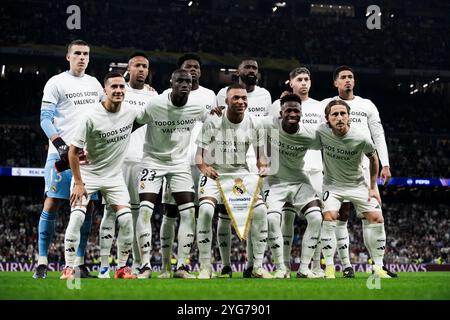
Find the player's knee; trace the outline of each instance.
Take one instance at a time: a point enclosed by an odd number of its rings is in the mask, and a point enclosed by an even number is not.
[[[322,223],[322,215],[320,211],[319,210],[317,211],[313,211],[309,213],[306,217],[307,222],[309,226],[318,227],[320,227]]]
[[[280,227],[281,222],[281,218],[280,213],[272,211],[268,213],[267,218],[268,222],[269,230],[271,230],[275,227]]]
[[[374,213],[370,213],[365,216],[368,223],[371,224],[379,224],[384,223],[384,218],[381,212],[376,212]]]
[[[212,221],[212,219],[214,215],[215,207],[214,203],[210,200],[202,200],[199,205],[199,220],[202,219],[200,220]]]
[[[267,209],[265,204],[263,203],[259,203],[261,204],[257,204],[254,208],[254,212],[253,219],[259,220],[263,220],[267,219]]]
[[[139,209],[139,213],[137,223],[144,224],[149,224],[152,216],[154,205],[153,203],[146,201],[142,201],[140,204]]]

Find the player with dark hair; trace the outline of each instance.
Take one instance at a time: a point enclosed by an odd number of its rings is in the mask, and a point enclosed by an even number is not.
[[[192,178],[191,169],[188,161],[189,143],[192,129],[197,121],[204,121],[208,114],[204,105],[194,103],[189,98],[192,87],[192,75],[184,69],[177,69],[171,75],[171,91],[161,94],[150,101],[146,106],[146,112],[145,123],[148,123],[139,183],[139,193],[140,199],[139,216],[143,216],[147,220],[151,219],[156,202],[164,177],[175,198],[180,216],[180,221],[178,233],[178,266],[174,276],[180,278],[191,278],[196,277],[190,274],[184,258],[189,255],[194,241],[195,227],[194,184]],[[164,245],[171,249],[173,239],[167,239]],[[165,275],[171,277],[170,269],[166,269]]]
[[[289,74],[289,85],[292,90],[293,94],[297,95],[302,101],[302,108],[301,125],[310,128],[317,129],[319,125],[325,121],[323,109],[324,108],[320,102],[310,97],[309,92],[311,88],[311,75],[308,68],[303,66],[293,69]],[[292,242],[294,235],[294,223],[296,212],[291,203],[287,202],[282,210],[281,225],[281,234],[274,234],[271,221],[269,219],[269,231],[268,244],[272,251],[280,250],[275,243],[278,237],[283,237],[283,257],[284,263],[288,271],[287,275],[290,275]],[[322,172],[323,170],[321,151],[311,149],[306,151],[303,170],[307,173],[311,184],[319,197],[321,197],[323,176]],[[317,249],[312,260],[312,271],[319,277],[323,277],[324,273],[320,266],[320,249]],[[280,105],[280,100],[276,100],[271,107],[271,115],[278,118],[281,110]],[[313,224],[308,224],[304,234],[309,234]],[[303,274],[310,273],[303,270]],[[307,251],[311,248],[307,248],[303,251]],[[279,260],[278,264],[282,263]]]
[[[70,201],[71,207],[70,219],[65,234],[65,257],[66,265],[60,279],[73,279],[76,275],[76,269],[74,253],[79,244],[80,229],[85,217],[87,206],[91,196],[99,190],[105,198],[108,205],[114,210],[119,226],[120,251],[118,259],[118,269],[115,274],[115,278],[130,279],[137,278],[131,272],[130,268],[126,265],[133,241],[133,224],[130,207],[130,200],[122,169],[123,164],[134,122],[143,118],[145,110],[143,106],[137,107],[123,102],[125,95],[125,80],[121,74],[116,72],[109,72],[104,79],[105,101],[96,105],[91,112],[85,114],[80,121],[69,150],[69,160],[73,173],[72,189]],[[84,147],[89,155],[89,163],[80,166],[77,154]]]
[[[302,278],[318,278],[316,274],[308,268],[318,242],[322,222],[321,205],[318,192],[313,188],[309,175],[304,169],[306,154],[309,150],[321,150],[320,142],[315,127],[304,125],[301,120],[302,116],[302,100],[298,94],[287,94],[280,99],[281,109],[278,117],[268,117],[263,120],[263,124],[270,138],[272,155],[270,163],[270,173],[266,180],[264,191],[268,208],[268,237],[273,240],[268,244],[271,246],[273,259],[277,268],[274,278],[290,278],[290,260],[287,266],[283,262],[283,239],[280,225],[287,202],[294,213],[302,213],[307,222],[307,227],[302,240],[301,263],[297,277]]]
[[[245,155],[251,145],[255,150],[258,168],[261,175],[265,175],[267,165],[264,156],[260,156],[264,143],[263,135],[258,136],[256,123],[252,116],[246,112],[247,106],[247,93],[244,86],[236,83],[227,87],[227,108],[222,117],[212,117],[204,123],[201,134],[196,140],[198,147],[196,157],[196,161],[201,173],[201,182],[199,186],[199,214],[197,232],[197,243],[199,250],[199,257],[201,268],[198,279],[209,279],[213,277],[211,259],[212,220],[216,205],[223,201],[215,180],[223,173],[239,173],[246,174],[250,172]],[[248,254],[254,257],[254,269],[251,277],[269,279],[273,276],[263,268],[262,264],[266,245],[267,231],[267,209],[260,195],[253,209],[253,215],[248,240],[253,242],[252,251]],[[239,142],[235,141],[238,135]]]
[[[378,153],[379,159],[382,165],[380,176],[386,186],[391,177],[391,175],[386,141],[383,128],[377,107],[373,104],[371,100],[354,95],[355,79],[353,70],[349,66],[343,65],[336,68],[333,73],[334,86],[338,89],[338,96],[323,100],[322,103],[325,106],[332,100],[340,99],[346,102],[351,108],[350,119],[353,128],[360,130],[374,142]],[[354,278],[354,271],[350,262],[349,249],[349,238],[348,234],[347,223],[350,213],[350,202],[344,202],[339,214],[336,226],[337,249],[343,268],[344,277],[349,278]],[[368,158],[364,158],[363,164],[364,174],[367,184],[369,184],[370,175]],[[368,223],[365,219],[362,219],[363,227],[363,238],[366,239],[366,235]],[[397,275],[388,271],[391,278]]]
[[[258,86],[258,75],[259,69],[258,62],[253,58],[249,57],[241,60],[238,66],[237,75],[239,79],[238,83],[244,87],[247,91],[248,105],[247,112],[252,116],[260,117],[268,115],[272,102],[270,93],[264,88]],[[231,221],[225,211],[224,207],[220,204],[219,209],[219,218],[217,231],[220,255],[224,266],[222,272],[224,276],[231,275],[231,262],[230,258],[231,252]],[[258,172],[256,165],[256,157],[250,147],[248,156],[248,164],[251,172]],[[225,100],[227,87],[223,87],[217,94],[217,106],[226,106]],[[244,277],[250,278],[252,273],[253,263],[253,257],[249,255]],[[253,252],[251,247],[252,243],[250,237],[247,242],[247,252]]]
[[[160,276],[163,278],[169,275],[166,270],[170,269],[170,260],[172,253],[172,245],[175,234],[175,225],[178,214],[178,209],[174,198],[169,187],[164,183],[162,199],[164,206],[164,214],[161,226],[160,233],[162,257],[162,268],[163,272]],[[177,61],[178,68],[188,71],[192,77],[192,89],[189,95],[189,101],[194,104],[204,106],[205,110],[209,111],[216,106],[216,97],[213,91],[200,85],[199,80],[201,76],[201,58],[197,55],[193,53],[183,54]],[[199,176],[199,171],[195,163],[195,155],[197,148],[195,141],[201,130],[202,122],[197,122],[192,129],[189,150],[188,161],[190,162],[195,191],[195,199],[194,203],[197,210],[198,206],[197,188]],[[167,94],[171,92],[170,88],[163,93]],[[187,256],[181,256],[180,259],[187,259]]]
[[[78,120],[84,113],[92,110],[103,98],[103,89],[100,83],[94,78],[84,73],[89,63],[90,51],[89,45],[84,40],[74,40],[68,45],[66,59],[70,65],[70,69],[50,78],[45,86],[42,100],[40,121],[41,127],[50,141],[45,169],[45,200],[38,227],[39,237],[38,243],[39,247],[38,265],[33,277],[39,279],[46,278],[48,261],[48,249],[55,232],[56,218],[62,204],[70,198],[70,183],[73,173],[69,170],[68,152],[70,143],[75,132]],[[91,226],[92,219],[91,215],[93,207],[91,203],[88,208],[85,220],[81,229],[81,237],[75,264],[80,267],[81,277],[91,277],[84,265],[84,254]]]
[[[131,134],[129,146],[128,146],[122,169],[130,197],[131,213],[132,213],[134,234],[133,245],[133,266],[132,271],[139,279],[151,277],[152,268],[150,263],[151,237],[151,228],[150,221],[138,220],[139,208],[138,179],[140,172],[140,165],[143,155],[143,147],[145,139],[146,130],[146,126],[142,126],[136,130]],[[150,90],[146,85],[146,80],[150,72],[149,59],[147,55],[143,52],[138,51],[132,53],[129,57],[127,70],[129,74],[129,81],[125,84],[126,91],[124,101],[129,104],[138,108],[145,106],[152,96],[156,96],[158,92]],[[99,274],[99,278],[109,278],[109,258],[115,230],[116,215],[110,206],[106,204],[104,215],[100,227],[100,244],[101,266]],[[120,249],[120,244],[124,241],[117,239],[118,248],[117,252],[118,256],[127,254]],[[125,259],[124,256],[119,259]]]

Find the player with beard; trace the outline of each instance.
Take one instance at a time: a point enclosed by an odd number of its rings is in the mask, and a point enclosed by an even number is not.
[[[344,65],[337,67],[333,74],[334,85],[338,91],[338,96],[331,98],[327,98],[321,102],[325,106],[332,100],[339,99],[345,101],[351,108],[350,117],[351,127],[361,131],[371,139],[372,139],[376,147],[382,167],[380,177],[386,186],[391,177],[387,146],[383,129],[378,110],[371,100],[354,95],[355,78],[352,68]],[[343,273],[345,278],[354,278],[354,271],[350,263],[349,248],[349,238],[348,234],[347,223],[350,213],[350,202],[344,202],[343,207],[347,206],[347,209],[341,208],[336,225],[337,250],[341,261],[343,265]],[[369,168],[369,161],[365,158],[362,164],[364,169],[364,174],[367,185],[370,177]],[[368,223],[366,219],[362,219],[363,227],[363,239],[366,244],[366,236]],[[397,275],[385,269],[388,273],[390,277],[396,277]],[[371,252],[368,253],[372,256]]]
[[[247,91],[248,105],[247,112],[253,117],[259,117],[268,115],[272,102],[270,93],[264,88],[258,86],[258,73],[259,69],[258,62],[252,58],[244,58],[240,63],[238,67],[237,74],[239,78],[239,84],[243,86]],[[231,262],[230,258],[231,242],[231,222],[224,208],[221,204],[218,208],[220,212],[219,217],[217,234],[218,232],[219,249],[223,265],[222,276],[231,276]],[[250,148],[246,158],[251,172],[258,172],[256,164],[256,158],[253,149]],[[225,100],[228,87],[220,89],[217,95],[217,106],[226,106]],[[253,257],[249,255],[244,277],[250,278],[253,270]],[[249,237],[247,244],[247,253],[253,252],[251,238]]]
[[[150,253],[151,247],[145,244],[151,241],[151,230],[150,221],[146,221],[138,220],[139,210],[139,196],[137,188],[137,183],[140,172],[140,163],[142,159],[146,130],[146,126],[143,126],[132,132],[122,169],[125,181],[127,185],[130,198],[131,211],[133,219],[134,238],[133,241],[133,273],[137,275],[139,280],[151,277]],[[126,91],[124,101],[129,104],[137,108],[145,106],[152,96],[156,96],[157,92],[149,89],[145,83],[149,73],[149,60],[147,56],[144,52],[134,52],[129,56],[128,63],[128,70],[130,78],[125,87]],[[109,258],[115,230],[116,220],[116,215],[110,206],[106,205],[100,228],[100,244],[101,266],[99,274],[99,278],[109,278]],[[119,249],[123,239],[117,238],[117,244],[118,248],[117,252],[119,260],[128,259],[128,254]]]

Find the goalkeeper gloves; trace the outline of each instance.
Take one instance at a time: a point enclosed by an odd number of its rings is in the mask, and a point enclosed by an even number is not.
[[[69,146],[66,145],[66,144],[61,137],[59,137],[52,141],[52,142],[57,150],[60,158],[61,159],[55,162],[55,167],[57,171],[58,172],[62,172],[70,168],[68,157]]]

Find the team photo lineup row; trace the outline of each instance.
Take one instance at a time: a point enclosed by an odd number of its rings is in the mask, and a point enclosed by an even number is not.
[[[335,278],[334,256],[337,249],[343,268],[343,276],[349,278],[356,276],[350,262],[347,223],[352,202],[362,223],[364,243],[374,263],[374,275],[384,278],[396,277],[383,266],[386,237],[377,180],[378,174],[386,185],[391,177],[385,136],[377,108],[371,101],[354,95],[354,71],[348,66],[338,67],[332,76],[339,95],[320,102],[309,97],[311,82],[309,69],[297,67],[289,73],[291,93],[285,92],[273,104],[269,91],[257,85],[258,63],[252,58],[243,59],[238,67],[239,82],[222,89],[217,94],[199,84],[201,73],[201,58],[194,54],[185,54],[178,59],[178,69],[172,73],[169,89],[159,94],[145,82],[149,73],[149,59],[144,52],[133,52],[128,61],[129,82],[120,73],[110,72],[104,77],[104,89],[96,78],[84,74],[89,62],[90,47],[85,41],[75,40],[69,44],[66,57],[71,69],[50,78],[44,88],[41,109],[41,126],[50,141],[45,169],[45,200],[39,223],[39,256],[34,278],[47,278],[48,250],[55,231],[56,217],[63,203],[70,200],[71,212],[65,235],[65,267],[60,278],[93,277],[84,264],[84,254],[92,220],[92,201],[99,190],[106,202],[100,229],[101,266],[98,278],[110,278],[109,258],[117,224],[119,228],[117,239],[118,268],[113,277],[128,279],[151,279],[152,215],[162,186],[165,211],[160,230],[162,266],[159,278],[188,278],[209,279],[216,277],[211,266],[212,219],[217,206],[219,213],[217,236],[223,267],[219,277],[231,277],[231,220],[226,211],[215,180],[222,174],[230,173],[265,177],[263,189],[252,209],[253,215],[246,244],[248,257],[243,277],[266,278],[287,278],[291,276],[290,258],[295,215],[302,214],[308,223],[303,237],[298,278]],[[195,277],[186,263],[195,240],[199,251],[200,273]],[[273,275],[264,269],[262,264],[267,244],[272,252],[276,270]],[[177,216],[179,220],[176,271],[170,268]],[[126,266],[131,252],[133,257],[133,267]],[[325,260],[325,271],[320,266],[321,253]],[[269,140],[272,157],[265,155]]]

